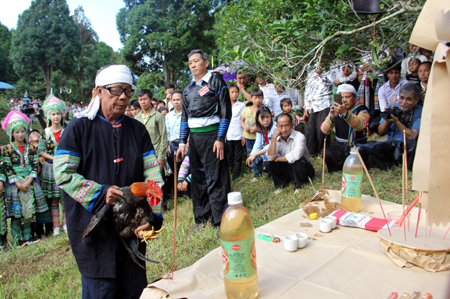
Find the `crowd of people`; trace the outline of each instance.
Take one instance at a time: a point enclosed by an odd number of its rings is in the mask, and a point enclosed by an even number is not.
[[[384,73],[376,75],[369,64],[357,66],[338,63],[326,71],[321,66],[309,72],[303,92],[289,85],[290,80],[274,82],[264,72],[249,74],[246,68],[237,70],[236,83],[227,84],[221,74],[209,70],[209,55],[200,49],[188,53],[189,68],[194,78],[180,91],[170,84],[165,87],[165,99],[156,100],[149,89],[135,90],[131,74],[127,66],[117,65],[100,68],[95,81],[94,97],[87,108],[81,111],[50,95],[42,105],[42,114],[36,106],[35,115],[46,115],[45,128],[41,133],[30,129],[30,118],[14,107],[1,124],[10,137],[10,143],[2,149],[0,183],[2,195],[0,230],[2,250],[7,250],[7,218],[11,218],[11,246],[24,246],[64,230],[68,235],[82,276],[83,294],[100,288],[97,278],[118,278],[128,281],[125,288],[145,286],[145,272],[120,259],[127,254],[113,236],[113,226],[103,220],[86,239],[86,243],[78,242],[92,216],[105,204],[114,205],[121,194],[118,188],[139,181],[153,180],[164,190],[162,202],[152,208],[154,215],[151,222],[155,228],[160,228],[173,188],[192,199],[195,225],[191,230],[198,231],[207,222],[219,230],[222,215],[227,207],[227,195],[231,190],[231,181],[239,178],[243,167],[252,173],[256,181],[264,172],[270,176],[277,195],[293,181],[295,193],[316,174],[310,158],[321,156],[327,146],[325,161],[329,172],[340,171],[352,146],[357,146],[367,164],[385,170],[400,162],[403,152],[403,133],[407,140],[408,169],[412,168],[420,124],[422,108],[431,66],[431,54],[411,47],[411,52],[402,60],[393,60]],[[123,273],[131,271],[142,278],[130,284]],[[387,136],[386,141],[369,141],[368,137],[374,133]],[[115,287],[110,281],[102,281],[106,289]],[[96,252],[107,253],[97,258]],[[139,247],[145,254],[145,245]]]

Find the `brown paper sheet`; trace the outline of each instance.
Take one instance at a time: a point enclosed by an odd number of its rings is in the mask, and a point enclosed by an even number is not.
[[[450,57],[448,57],[450,48],[440,43],[435,51],[435,61],[432,68],[433,76],[432,86],[433,92],[433,98],[439,101],[433,100],[432,105],[431,142],[431,158],[428,195],[429,197],[428,207],[429,215],[429,224],[433,223],[436,225],[448,225],[450,222],[450,201],[448,197],[450,193],[449,173],[450,165],[450,160],[448,156],[450,141],[450,119],[449,115],[450,107],[450,78],[447,66],[450,62]]]
[[[304,232],[317,240],[309,239],[306,247],[295,252],[284,251],[283,243],[271,243],[256,238],[257,261],[259,284],[259,298],[284,298],[385,298],[392,292],[411,292],[418,290],[431,293],[436,298],[445,298],[446,287],[450,277],[450,272],[430,273],[418,267],[400,268],[389,259],[379,245],[380,240],[375,232],[356,228],[340,227],[327,234],[319,232],[319,221],[307,219],[303,210],[299,209],[257,229],[256,234],[262,233],[280,237],[297,232]],[[219,247],[191,266],[174,273],[174,280],[161,280],[151,285],[168,291],[172,298],[185,297],[192,299],[226,298],[223,285],[222,260]],[[375,198],[364,195],[362,208],[360,213],[373,217],[383,218],[378,202]],[[382,201],[385,212],[402,210],[401,205],[389,202]],[[340,191],[330,191],[329,201],[340,201]],[[442,228],[433,229],[432,234],[445,234]],[[417,207],[412,210],[412,219],[417,219]],[[318,207],[323,208],[324,202],[318,202]],[[308,222],[310,227],[300,225]],[[152,298],[142,295],[142,299]]]
[[[445,5],[449,7],[448,1],[444,0],[427,0],[421,12],[413,30],[410,40],[410,43],[429,50],[434,51],[438,44],[442,41],[437,36],[435,28],[435,20],[438,12],[442,10]]]

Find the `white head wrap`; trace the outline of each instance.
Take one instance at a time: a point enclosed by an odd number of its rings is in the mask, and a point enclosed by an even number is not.
[[[357,95],[357,92],[354,86],[349,84],[342,84],[338,86],[337,93],[345,92],[352,93],[356,95]]]
[[[132,85],[133,78],[129,69],[126,65],[111,65],[100,69],[97,73],[95,80],[95,87],[99,86],[103,86],[116,83],[126,83]],[[77,118],[86,117],[92,121],[95,117],[100,107],[100,99],[97,95],[91,102],[86,109],[82,111],[76,115]]]

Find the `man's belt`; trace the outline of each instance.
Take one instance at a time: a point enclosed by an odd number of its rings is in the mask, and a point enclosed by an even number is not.
[[[208,132],[216,130],[220,129],[219,128],[219,123],[208,126],[195,128],[190,128],[190,131],[194,133]]]

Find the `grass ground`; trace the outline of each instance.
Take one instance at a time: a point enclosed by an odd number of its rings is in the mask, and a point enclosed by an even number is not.
[[[59,236],[51,237],[33,245],[18,249],[13,249],[6,253],[0,253],[0,298],[81,298],[81,288],[80,275],[66,235],[61,233]],[[232,190],[241,192],[244,200],[244,204],[251,214],[256,228],[297,209],[299,204],[314,195],[315,191],[311,185],[307,185],[294,197],[292,184],[279,195],[273,195],[274,188],[271,179],[265,175],[255,183],[251,183],[253,175],[245,171],[238,180],[232,183]],[[195,232],[189,229],[195,225],[192,215],[192,203],[188,198],[184,197],[178,200],[178,225],[176,233],[177,246],[175,260],[175,271],[189,266],[220,245],[216,230],[206,225],[199,231]],[[152,241],[147,250],[147,257],[162,262],[159,264],[147,264],[147,273],[149,282],[163,276],[168,276],[172,266],[172,249],[174,230],[174,216],[173,201],[169,201],[169,209],[165,214],[165,228],[161,234],[159,239]],[[373,169],[371,174],[380,197],[397,203],[401,202],[401,168],[397,167],[385,172]],[[325,188],[339,190],[341,186],[341,173],[330,174],[326,173],[325,178]],[[321,173],[322,165],[320,159],[316,158],[312,160],[317,176],[313,181],[314,189],[321,189]],[[364,178],[363,189],[365,194],[375,196],[368,180]],[[411,197],[416,195],[412,192]]]

